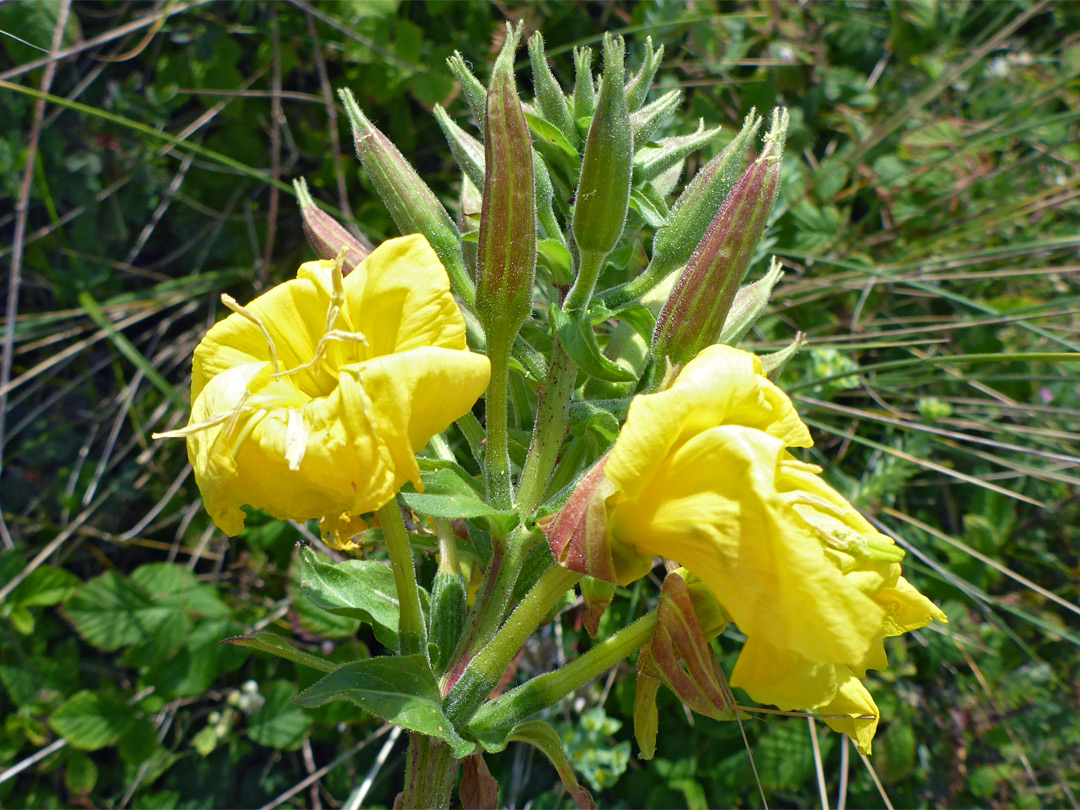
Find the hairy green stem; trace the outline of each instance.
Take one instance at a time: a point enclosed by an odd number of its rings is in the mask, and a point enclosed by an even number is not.
[[[577,375],[577,368],[556,337],[552,350],[552,357],[546,383],[541,392],[531,444],[520,478],[516,504],[521,515],[530,516],[540,504],[557,461],[567,428],[572,395]]]
[[[486,447],[484,455],[484,473],[486,493],[491,506],[501,510],[511,509],[513,500],[508,449],[507,422],[509,361],[510,354],[508,345],[497,339],[488,342],[488,355],[491,365],[491,377],[486,396],[485,414],[486,428]]]
[[[458,769],[458,763],[448,746],[433,738],[410,732],[410,742],[406,760],[406,771],[404,789],[401,797],[403,810],[424,810],[428,808],[443,810],[449,808],[451,796]]]
[[[592,648],[587,653],[558,669],[535,678],[481,707],[470,724],[473,729],[479,733],[512,728],[533,713],[554,705],[638,650],[652,639],[658,615],[654,610]]]
[[[574,283],[563,304],[563,311],[569,313],[585,310],[591,298],[601,269],[607,254],[603,252],[582,250],[580,254],[579,269]]]
[[[529,637],[544,620],[562,597],[582,576],[578,573],[569,571],[559,566],[553,566],[530,591],[491,640],[470,662],[468,667],[446,697],[445,706],[447,716],[457,728],[465,722],[496,687],[510,663]]]
[[[427,655],[426,629],[423,617],[410,544],[400,509],[395,499],[377,511],[389,555],[397,591],[400,612],[399,623],[399,651],[401,655],[420,654]]]

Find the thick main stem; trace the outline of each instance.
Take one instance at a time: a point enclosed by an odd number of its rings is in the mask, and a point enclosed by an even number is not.
[[[488,355],[491,365],[491,377],[486,396],[486,447],[484,455],[484,473],[487,496],[490,504],[497,509],[511,509],[513,500],[511,487],[507,429],[507,398],[510,350],[508,346],[496,336],[488,344]]]
[[[377,511],[380,521],[393,572],[399,603],[399,650],[402,655],[427,654],[427,638],[411,550],[401,511],[395,499]]]
[[[457,773],[458,763],[448,746],[433,738],[410,732],[410,742],[406,760],[406,771],[402,802],[404,810],[424,810],[428,808],[443,810],[449,808],[452,791]]]
[[[507,667],[526,641],[556,605],[561,598],[582,576],[558,566],[553,566],[540,580],[518,606],[488,644],[471,661],[467,669],[447,696],[445,702],[446,715],[456,727],[463,724],[499,683]]]
[[[577,369],[557,337],[553,346],[551,363],[548,371],[546,384],[541,393],[530,449],[520,478],[516,506],[523,516],[531,515],[540,504],[555,466],[567,428],[572,395],[577,375]]]

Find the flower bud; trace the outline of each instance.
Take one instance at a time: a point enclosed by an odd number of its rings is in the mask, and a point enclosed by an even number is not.
[[[697,173],[678,198],[670,211],[667,225],[658,229],[654,235],[650,263],[643,273],[623,287],[608,292],[603,297],[606,304],[613,307],[644,296],[674,271],[687,263],[728,194],[740,176],[745,154],[761,123],[761,118],[751,109],[741,130],[725,149]]]
[[[664,51],[663,44],[655,52],[652,47],[652,40],[651,36],[646,39],[644,59],[638,73],[627,84],[625,90],[628,108],[631,112],[638,110],[643,104],[656,72],[662,60]]]
[[[783,144],[788,122],[787,113],[778,108],[773,114],[773,123],[760,156],[742,176],[709,227],[679,279],[658,320],[653,336],[653,352],[658,357],[670,356],[675,363],[685,363],[719,338],[737,291],[767,223],[778,193]]]
[[[448,67],[461,86],[463,94],[473,114],[482,135],[485,128],[484,118],[486,113],[486,90],[483,85],[468,68],[460,52],[456,51],[447,60]]]
[[[343,261],[342,271],[346,274],[356,267],[373,250],[369,245],[365,245],[328,214],[319,209],[309,192],[307,184],[302,177],[293,182],[301,211],[303,228],[310,244],[318,259],[325,260],[335,260],[342,250],[346,251]]]
[[[670,91],[651,103],[631,114],[631,123],[635,144],[646,144],[665,122],[670,119],[682,102],[683,92],[678,89]]]
[[[698,129],[690,135],[665,138],[652,147],[642,149],[635,155],[633,167],[633,179],[636,184],[650,181],[686,158],[689,154],[706,145],[720,133],[722,127],[706,130],[703,121],[699,121]]]
[[[586,142],[573,214],[572,232],[580,250],[605,256],[614,248],[622,234],[629,203],[633,155],[633,137],[623,84],[624,45],[622,39],[604,35],[604,69],[599,98]]]
[[[739,288],[725,322],[717,342],[728,345],[736,345],[745,335],[761,315],[767,305],[774,287],[783,274],[782,266],[774,257],[765,276],[757,281]]]
[[[484,145],[457,125],[441,105],[435,104],[433,110],[434,115],[447,140],[448,144],[455,159],[461,169],[477,188],[482,188],[484,184]]]
[[[536,258],[536,216],[531,138],[515,85],[513,70],[514,54],[522,28],[515,29],[508,27],[506,42],[495,64],[487,96],[485,139],[485,175],[478,244],[477,273],[477,313],[487,332],[490,346],[493,330],[511,339],[531,310]]]
[[[575,120],[586,119],[593,115],[596,105],[596,90],[591,71],[592,55],[592,49],[588,47],[575,47],[573,53],[575,64],[575,85],[573,95],[573,113]]]
[[[462,258],[459,233],[444,207],[390,140],[366,118],[349,89],[341,89],[339,93],[352,127],[358,157],[372,181],[379,196],[403,234],[420,233],[425,237],[445,268],[454,291],[469,307],[473,304],[474,292]]]
[[[537,30],[528,41],[528,49],[532,70],[536,104],[541,115],[552,124],[556,126],[575,148],[579,146],[580,140],[565,97],[558,83],[552,74],[545,57],[543,37]]]

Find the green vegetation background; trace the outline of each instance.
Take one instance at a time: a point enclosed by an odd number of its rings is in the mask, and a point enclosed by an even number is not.
[[[681,132],[700,118],[733,134],[749,107],[789,106],[792,121],[781,200],[764,248],[790,268],[750,346],[770,351],[804,329],[810,341],[783,379],[814,432],[829,479],[908,549],[907,576],[948,611],[951,622],[890,643],[891,668],[869,679],[884,716],[869,769],[835,734],[794,717],[749,723],[750,751],[771,807],[820,805],[819,780],[831,806],[971,806],[1076,807],[1080,786],[1080,492],[1076,472],[1080,403],[1077,365],[1061,359],[1080,345],[1078,196],[1080,192],[1080,5],[1039,2],[666,3],[262,2],[76,2],[60,30],[65,2],[26,0],[0,5],[0,253],[11,268],[6,287],[4,398],[0,596],[0,804],[6,807],[338,807],[363,783],[367,806],[390,806],[398,789],[405,742],[344,703],[306,712],[290,702],[311,671],[218,641],[264,627],[346,660],[380,648],[365,628],[318,610],[295,589],[294,547],[308,528],[258,518],[232,543],[203,514],[181,442],[151,442],[150,433],[185,421],[189,357],[227,289],[240,300],[291,276],[308,252],[289,181],[304,174],[317,197],[377,242],[395,232],[358,165],[333,90],[346,85],[453,209],[460,179],[429,109],[440,102],[464,125],[467,116],[444,62],[458,48],[485,79],[508,17],[544,31],[557,76],[571,79],[570,49],[611,30],[627,35],[632,65],[648,33],[668,49],[659,85],[687,90]],[[639,762],[631,741],[632,668],[625,666],[552,715],[602,807],[759,806],[758,788],[736,726],[690,716],[672,702],[663,705],[656,760]],[[508,806],[569,807],[552,769],[528,749],[488,758]],[[518,678],[556,666],[589,645],[574,607],[542,635],[519,662]],[[647,581],[615,602],[613,622],[636,610],[658,590]],[[728,672],[739,647],[732,629],[718,644]],[[45,70],[54,40],[63,57]]]

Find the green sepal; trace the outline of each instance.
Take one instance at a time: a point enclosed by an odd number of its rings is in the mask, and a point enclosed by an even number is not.
[[[444,714],[439,687],[424,655],[410,655],[367,659],[347,664],[322,678],[295,698],[294,702],[306,708],[315,708],[336,700],[349,700],[371,714],[411,731],[440,739],[450,746],[456,758],[463,758],[475,751],[475,745],[461,737]]]
[[[577,318],[570,314],[564,312],[554,305],[551,309],[551,322],[555,325],[559,338],[568,354],[581,370],[590,376],[610,382],[632,382],[638,379],[633,372],[618,365],[603,355],[597,343],[591,321],[587,318]]]

